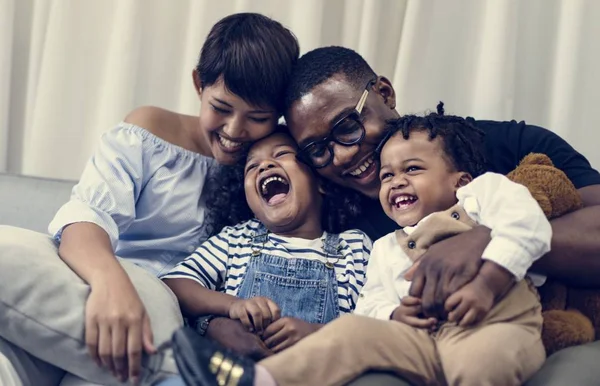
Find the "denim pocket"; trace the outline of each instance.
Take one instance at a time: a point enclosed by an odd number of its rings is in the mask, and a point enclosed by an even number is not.
[[[272,300],[280,307],[283,316],[290,316],[302,319],[311,323],[323,323],[327,294],[329,290],[327,280],[309,279],[302,279],[277,275],[271,273],[256,271],[254,275],[250,293],[250,297],[264,296]]]

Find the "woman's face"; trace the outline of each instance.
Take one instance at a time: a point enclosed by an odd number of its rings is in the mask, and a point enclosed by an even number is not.
[[[204,145],[199,147],[208,149],[213,157],[221,164],[233,164],[240,158],[244,151],[251,143],[268,135],[274,130],[278,119],[278,115],[274,108],[266,106],[253,106],[228,90],[220,78],[216,83],[199,90],[201,103],[199,128],[200,128],[198,141]]]

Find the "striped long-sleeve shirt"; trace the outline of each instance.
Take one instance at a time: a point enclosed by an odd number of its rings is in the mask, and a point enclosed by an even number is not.
[[[251,220],[234,226],[225,228],[217,235],[212,237],[204,243],[191,255],[166,274],[162,278],[186,278],[194,280],[207,288],[236,296],[245,275],[248,264],[252,256],[253,247],[251,237],[258,230],[260,223],[256,220]],[[358,299],[358,295],[364,283],[365,273],[372,244],[370,239],[362,232],[354,229],[339,234],[339,259],[327,255],[321,247],[326,234],[318,239],[312,240],[284,237],[271,233],[264,245],[260,245],[261,250],[275,256],[287,258],[301,258],[333,263],[338,284],[339,313],[351,313]]]

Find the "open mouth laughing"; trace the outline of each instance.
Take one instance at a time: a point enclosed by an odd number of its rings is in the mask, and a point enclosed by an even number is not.
[[[262,198],[269,206],[273,206],[282,203],[288,195],[290,188],[290,184],[287,178],[277,173],[271,173],[268,175],[262,176],[259,180],[258,185],[258,189]]]
[[[407,210],[411,208],[418,201],[418,197],[410,194],[402,193],[395,193],[390,196],[389,202],[395,209],[400,210]]]

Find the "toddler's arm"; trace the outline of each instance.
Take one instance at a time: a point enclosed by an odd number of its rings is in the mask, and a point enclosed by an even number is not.
[[[404,281],[402,277],[393,279],[390,264],[390,252],[386,245],[390,242],[389,235],[375,241],[369,260],[366,277],[366,282],[361,292],[354,312],[357,314],[384,320],[389,320],[393,312],[400,303],[400,298],[408,294],[398,294],[394,284],[395,280]],[[393,259],[402,258],[394,256]]]
[[[226,227],[217,235],[212,237],[201,245],[193,254],[176,266],[162,278],[175,294],[185,315],[194,318],[207,314],[227,317],[240,320],[247,328],[261,332],[268,325],[280,317],[280,309],[272,300],[262,297],[257,297],[249,299],[243,299],[224,293],[230,251],[229,246],[229,233],[232,227]]]

